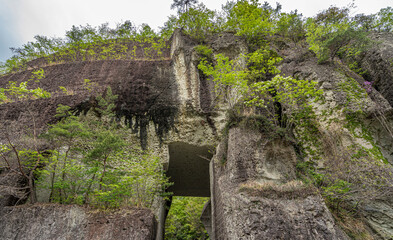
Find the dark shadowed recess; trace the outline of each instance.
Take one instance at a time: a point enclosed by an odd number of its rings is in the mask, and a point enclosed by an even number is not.
[[[118,103],[116,109],[118,118],[125,117],[125,123],[132,128],[135,133],[139,133],[140,141],[142,148],[146,149],[147,143],[147,134],[150,121],[154,124],[155,132],[161,143],[168,131],[174,128],[175,118],[177,114],[179,105],[177,97],[177,88],[170,61],[160,62],[148,61],[133,66],[127,79],[118,82],[118,86],[115,86],[115,93],[119,95]]]
[[[210,197],[210,185],[209,166],[210,160],[213,156],[212,147],[208,146],[197,146],[181,142],[169,143],[169,156],[170,156],[167,176],[170,177],[170,181],[175,184],[168,189],[169,192],[173,192],[173,196],[183,196],[206,197]]]
[[[166,134],[172,129],[174,129],[175,118],[178,111],[177,87],[173,73],[171,61],[140,61],[129,65],[124,69],[120,69],[121,73],[114,73],[115,76],[109,84],[112,88],[114,93],[118,95],[118,100],[115,109],[118,121],[124,116],[126,125],[133,129],[134,133],[137,133],[140,139],[141,148],[146,149],[147,145],[147,138],[149,125],[152,121],[154,125],[155,132],[159,139],[161,144]],[[82,106],[83,109],[89,108],[89,106]]]
[[[138,134],[142,149],[147,149],[148,134],[148,130],[150,123],[154,124],[155,133],[158,137],[161,144],[166,134],[172,129],[174,129],[175,118],[178,111],[177,99],[175,98],[177,90],[172,81],[171,76],[165,76],[165,79],[152,78],[151,74],[156,69],[149,69],[147,72],[148,74],[139,79],[131,79],[124,82],[120,82],[113,88],[114,94],[118,94],[118,98],[115,109],[117,121],[120,121],[124,116],[124,123],[132,129],[135,134]],[[96,100],[87,102],[83,102],[74,109],[76,114],[84,113],[88,110],[96,105]]]
[[[135,133],[139,133],[140,142],[143,149],[145,149],[147,145],[147,133],[150,121],[154,124],[155,132],[161,143],[168,131],[174,128],[175,118],[178,111],[177,88],[171,69],[169,67],[165,69],[158,69],[153,65],[146,66],[145,73],[140,74],[138,79],[130,79],[126,81],[117,94],[119,95],[118,104],[116,110],[118,118],[125,117],[125,123],[132,128]]]

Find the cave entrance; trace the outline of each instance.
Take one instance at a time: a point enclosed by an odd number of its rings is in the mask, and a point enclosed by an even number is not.
[[[210,197],[210,183],[209,168],[210,160],[213,156],[212,151],[212,147],[206,146],[197,146],[181,142],[176,142],[168,144],[169,150],[169,163],[167,173],[167,175],[174,184],[168,189],[169,192],[173,192],[173,196],[203,197]]]
[[[172,197],[166,202],[165,214],[163,224],[164,224],[170,210],[173,209],[169,221],[173,221],[177,217],[173,214],[183,215],[182,214],[186,215],[190,212],[181,212],[183,208],[187,211],[191,211],[189,208],[194,205],[195,208],[199,209],[197,212],[193,211],[195,220],[195,214],[198,214],[197,218],[206,228],[207,232],[210,232],[210,221],[211,217],[210,204],[210,176],[209,169],[210,161],[213,156],[213,147],[209,146],[197,146],[182,142],[175,142],[168,145],[169,153],[169,162],[167,171],[167,175],[173,184],[167,191],[173,193]]]

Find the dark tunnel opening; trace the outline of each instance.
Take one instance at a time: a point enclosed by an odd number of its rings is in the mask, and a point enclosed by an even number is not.
[[[169,143],[169,163],[167,173],[167,175],[174,184],[168,189],[169,192],[173,192],[173,196],[205,197],[210,197],[210,183],[209,168],[210,160],[213,155],[212,150],[213,148],[209,146],[197,146],[181,142]]]
[[[173,227],[168,229],[170,223],[179,225],[178,219],[176,215],[183,215],[188,216],[193,219],[194,223],[186,223],[186,225],[194,224],[207,230],[199,232],[203,234],[197,238],[205,239],[211,231],[211,223],[210,186],[210,176],[209,169],[210,161],[213,156],[213,147],[209,146],[197,146],[182,142],[175,142],[168,145],[169,151],[169,162],[167,171],[167,175],[174,184],[166,190],[173,193],[171,197],[165,202],[165,229],[166,227],[165,239],[173,239],[169,236],[177,235],[173,231]],[[182,227],[176,227],[181,231]],[[191,206],[197,209],[190,209]],[[198,218],[198,223],[194,220]]]

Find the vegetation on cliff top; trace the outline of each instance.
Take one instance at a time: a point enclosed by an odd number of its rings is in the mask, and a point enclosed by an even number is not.
[[[353,6],[343,8],[331,7],[312,18],[304,18],[297,10],[289,13],[283,12],[280,3],[274,8],[267,3],[261,4],[256,0],[241,0],[239,1],[229,1],[223,6],[221,11],[212,11],[196,1],[175,1],[172,6],[179,9],[178,15],[171,15],[157,33],[146,24],[137,27],[128,20],[119,24],[114,28],[110,28],[107,23],[97,27],[87,26],[73,26],[71,30],[66,32],[65,38],[53,38],[37,35],[34,42],[29,42],[18,48],[10,48],[15,55],[0,65],[0,74],[25,69],[29,61],[39,58],[44,58],[47,64],[60,61],[79,61],[109,59],[130,59],[143,58],[147,59],[165,57],[163,53],[168,47],[166,41],[172,34],[175,28],[181,27],[184,32],[200,42],[204,42],[206,38],[212,34],[227,31],[231,31],[246,38],[250,47],[258,47],[261,42],[270,42],[272,37],[298,42],[306,38],[311,50],[315,52],[322,63],[329,57],[338,56],[351,56],[358,53],[366,44],[366,33],[377,31],[389,32],[393,30],[393,7],[382,8],[378,13],[369,15],[359,14],[354,16],[350,15]],[[143,53],[137,54],[137,48],[143,48]],[[138,44],[130,44],[131,41]]]

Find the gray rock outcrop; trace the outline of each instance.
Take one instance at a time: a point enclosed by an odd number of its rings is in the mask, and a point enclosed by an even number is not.
[[[373,33],[371,36],[374,41],[376,42],[372,48],[365,53],[359,57],[358,61],[360,66],[366,71],[365,76],[366,80],[372,82],[374,87],[378,90],[391,105],[393,105],[393,68],[392,64],[393,58],[393,35],[390,33]]]

